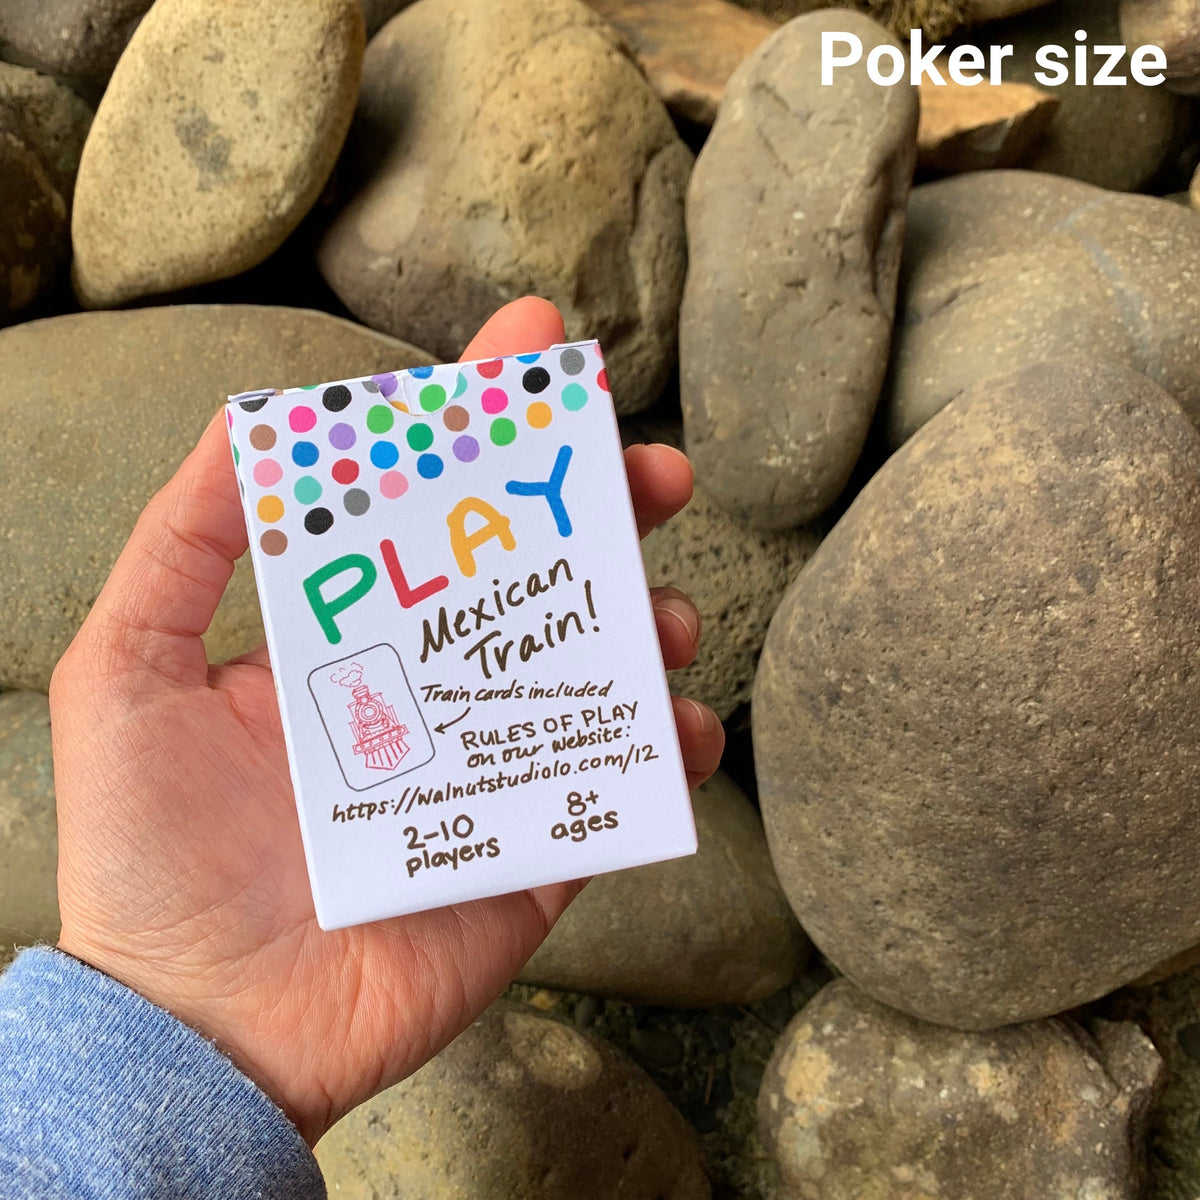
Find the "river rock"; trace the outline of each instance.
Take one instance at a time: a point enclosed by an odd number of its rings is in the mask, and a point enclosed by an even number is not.
[[[0,693],[0,955],[13,945],[57,941],[60,927],[57,897],[57,830],[48,702],[44,694],[29,692]]]
[[[657,398],[675,361],[678,307],[685,266],[683,195],[692,159],[663,107],[608,22],[576,0],[492,0],[419,0],[387,24],[369,46],[349,156],[357,190],[326,236],[318,256],[323,274],[347,306],[369,325],[415,341],[447,359],[458,355],[480,324],[500,305],[525,293],[537,292],[557,304],[565,318],[568,338],[597,337],[605,349],[618,413],[638,411]]]
[[[84,91],[96,97],[102,91],[133,31],[154,0],[0,0],[0,42],[6,57],[69,79]]]
[[[383,1195],[399,1200],[478,1200],[520,1197],[524,1200],[655,1198],[659,1200],[707,1200],[710,1194],[694,1133],[649,1078],[613,1046],[523,1005],[499,1000],[443,1052],[410,1078],[356,1109],[321,1140],[316,1151],[330,1194],[348,1200],[372,1200]]]
[[[1103,358],[1132,367],[1165,387],[1200,425],[1200,224],[1192,211],[1156,198],[1111,193],[1070,180],[1026,172],[980,172],[915,188],[909,208],[900,304],[894,336],[893,363],[885,405],[889,441],[897,447],[953,397],[977,381],[1020,367],[1073,355]]]
[[[832,7],[856,9],[865,13],[900,37],[907,38],[910,30],[919,25],[931,38],[945,37],[961,26],[977,22],[990,21],[1023,12],[1049,2],[1049,0],[839,0],[831,5],[829,0],[736,0],[740,4],[765,13],[778,20],[786,20],[817,9]]]
[[[1147,1111],[1161,1082],[1162,1060],[1149,1039],[1132,1022],[1097,1022],[1091,1035],[1068,1020],[1048,1019],[984,1033],[962,1033],[916,1021],[870,1000],[845,980],[834,980],[791,1021],[768,1064],[759,1097],[759,1134],[780,1168],[780,1200],[923,1200],[933,1197],[1002,1200],[1137,1200],[1144,1173],[1142,1146]]]
[[[365,19],[366,35],[368,40],[397,13],[410,4],[413,0],[360,0]]]
[[[135,32],[105,92],[83,154],[72,222],[76,292],[87,307],[111,307],[148,294],[167,292],[239,274],[270,256],[299,223],[319,194],[337,158],[353,112],[364,44],[363,16],[357,0],[314,0],[298,6],[251,0],[214,9],[208,0],[158,0]]]
[[[1072,80],[1051,90],[1061,103],[1026,164],[1033,169],[1077,179],[1117,191],[1142,190],[1178,148],[1191,122],[1190,106],[1163,86],[1145,86],[1131,78],[1128,55],[1121,69],[1127,81],[1125,86],[1076,85]],[[1056,44],[1074,53],[1076,30],[1088,32],[1088,45],[1122,44],[1118,15],[1118,0],[1060,0],[1034,12],[966,32],[961,41],[982,47],[986,55],[991,45],[1013,45],[1015,54],[1004,62],[1003,75],[1007,81],[1038,85],[1036,54],[1045,45]],[[1091,62],[1099,66],[1104,61],[1092,55]]]
[[[1194,728],[1200,705],[1200,542],[1200,437],[1174,400],[1149,380],[1113,363],[1067,361],[1031,367],[968,389],[885,463],[803,569],[773,619],[760,663],[753,708],[755,758],[765,825],[779,879],[806,931],[843,972],[874,997],[919,1017],[963,1028],[981,1028],[1058,1013],[1111,991],[1200,940],[1200,750]]]
[[[687,220],[691,256],[680,321],[681,390],[688,447],[702,485],[731,513],[758,527],[781,530],[815,518],[831,505],[847,482],[865,441],[886,368],[906,203],[915,160],[918,100],[910,87],[879,88],[864,68],[839,71],[830,87],[820,85],[821,32],[843,28],[860,36],[866,48],[892,42],[880,27],[855,14],[828,10],[795,19],[770,38],[735,71],[689,186]]]
[[[83,313],[27,323],[0,331],[0,371],[5,381],[6,431],[0,446],[0,687],[47,689],[53,667],[91,605],[146,501],[179,465],[227,394],[264,386],[291,386],[431,363],[420,350],[326,314],[282,307],[234,306],[174,306],[109,313]],[[206,639],[216,660],[243,652],[262,639],[259,611],[248,557],[239,566]]]
[[[67,87],[51,78],[29,69],[0,62],[0,129],[13,135],[37,155],[55,189],[69,206],[72,197],[81,154],[93,117],[93,110]]]
[[[595,877],[565,913],[518,977],[523,981],[557,989],[602,995],[635,1003],[683,1007],[752,1004],[788,986],[803,967],[809,947],[775,879],[760,818],[742,791],[726,776],[718,772],[692,796],[700,850],[696,855]]]
[[[1166,75],[1167,86],[1176,91],[1193,95],[1200,91],[1200,0],[1120,0],[1120,29],[1123,43],[1131,47],[1152,44],[1163,48],[1167,59]]]

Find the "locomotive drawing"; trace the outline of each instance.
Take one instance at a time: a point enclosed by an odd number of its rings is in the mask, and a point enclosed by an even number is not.
[[[353,753],[363,758],[365,767],[373,770],[393,771],[410,751],[406,741],[409,731],[408,726],[398,720],[394,706],[388,703],[381,691],[372,692],[367,684],[363,682],[363,667],[355,661],[330,677],[332,682],[350,690],[351,698],[346,705],[350,716],[349,724],[353,740]]]

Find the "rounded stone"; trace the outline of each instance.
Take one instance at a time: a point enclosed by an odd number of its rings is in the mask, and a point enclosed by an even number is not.
[[[989,1200],[1128,1200],[1142,1193],[1146,1113],[1162,1077],[1162,1060],[1151,1041],[1132,1022],[1095,1022],[1090,1032],[1067,1020],[1047,1019],[984,1033],[964,1033],[919,1022],[869,1000],[846,979],[829,983],[790,1023],[769,1061],[759,1094],[759,1133],[781,1174],[780,1200],[927,1200],[931,1197],[977,1197]]]
[[[499,305],[531,291],[553,301],[564,314],[568,340],[596,336],[604,347],[618,412],[645,409],[660,393],[675,361],[677,317],[686,257],[682,199],[692,159],[657,96],[626,53],[620,37],[598,14],[575,0],[492,0],[423,0],[395,16],[372,41],[366,56],[357,115],[347,149],[348,176],[356,189],[321,243],[320,269],[344,303],[366,323],[428,347],[448,361],[458,355],[479,326]]]
[[[699,846],[696,855],[592,878],[520,973],[519,980],[552,988],[603,995],[633,1003],[683,1007],[753,1004],[789,985],[803,967],[809,947],[775,879],[760,818],[746,796],[728,777],[718,772],[692,795]]]
[[[1200,705],[1200,542],[1200,438],[1174,400],[1147,379],[1114,364],[1064,361],[1026,369],[979,385],[948,406],[882,466],[801,572],[771,621],[752,704],[755,756],[764,820],[778,877],[803,927],[830,959],[870,995],[918,1017],[964,1028],[981,1028],[1060,1012],[1109,992],[1200,941],[1200,751],[1194,724]]]
[[[47,689],[53,666],[89,609],[144,505],[185,457],[227,394],[258,387],[345,378],[372,371],[427,364],[433,360],[415,348],[326,314],[287,307],[231,306],[154,307],[113,313],[84,313],[31,322],[0,331],[0,366],[6,385],[6,431],[0,449],[0,687]],[[211,656],[219,660],[246,651],[262,640],[259,610],[248,556],[240,562],[206,639]]]
[[[300,6],[253,0],[214,9],[208,0],[159,0],[137,28],[102,98],[81,162],[72,221],[75,289],[88,307],[106,307],[235,275],[263,261],[281,245],[316,200],[337,158],[353,112],[364,44],[363,17],[357,0],[313,0]]]
[[[0,323],[4,323],[31,305],[52,286],[69,253],[67,237],[67,206],[36,154],[14,135],[0,128],[0,177],[4,180],[0,193]]]
[[[44,694],[29,692],[8,692],[0,695],[0,954],[14,945],[57,942],[60,926],[57,895],[57,829],[51,747],[49,704]]]
[[[1195,0],[1120,0],[1119,18],[1122,44],[1131,47],[1154,44],[1165,52],[1167,87],[1184,94],[1195,95],[1200,89],[1200,4]]]
[[[1200,426],[1200,225],[1193,211],[1160,199],[1109,192],[1074,181],[1028,171],[975,172],[914,189],[910,205],[891,373],[883,405],[890,444],[899,445],[954,396],[987,377],[1066,356],[1105,359],[1131,367],[1166,388]]]
[[[45,169],[54,188],[69,207],[82,152],[94,114],[92,108],[61,83],[36,71],[0,62],[0,129],[15,136],[35,154]]]
[[[689,267],[680,320],[681,391],[688,448],[701,483],[725,509],[759,527],[781,530],[815,518],[832,504],[848,481],[866,439],[887,365],[906,204],[915,163],[918,104],[913,88],[881,88],[868,77],[866,66],[837,72],[832,86],[821,85],[821,35],[841,29],[860,37],[866,50],[895,43],[888,33],[865,17],[832,9],[797,18],[769,38],[734,72],[689,186],[687,212]]]
[[[400,1200],[478,1200],[484,1197],[520,1197],[524,1200],[657,1198],[661,1200],[708,1200],[710,1193],[694,1132],[642,1070],[611,1045],[523,1005],[499,1000],[438,1056],[411,1077],[359,1107],[327,1133],[315,1150],[330,1193],[348,1200],[370,1200],[382,1194]]]

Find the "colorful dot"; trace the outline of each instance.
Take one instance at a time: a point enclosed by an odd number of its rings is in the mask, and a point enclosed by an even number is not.
[[[292,459],[295,464],[303,468],[312,467],[319,459],[319,450],[314,443],[307,441],[300,441],[295,443],[292,449]]]
[[[348,386],[337,384],[324,389],[322,396],[322,403],[329,412],[340,412],[348,406],[351,400],[351,395]]]
[[[403,495],[408,489],[408,480],[400,471],[387,471],[380,477],[379,484],[381,493],[385,498],[394,499]]]
[[[602,368],[597,374],[596,381],[599,387],[606,392],[610,391],[608,380],[607,372],[606,368]]]
[[[443,460],[436,454],[427,453],[419,456],[417,463],[417,469],[422,478],[429,479],[437,478],[442,474],[444,467]]]
[[[322,496],[322,486],[313,476],[306,475],[299,478],[293,488],[295,497],[301,504],[308,505],[317,501]]]
[[[391,396],[398,389],[398,381],[395,373],[383,373],[372,376],[372,382],[376,385],[376,389],[386,398]]]
[[[578,411],[586,405],[588,398],[587,389],[578,383],[572,383],[565,386],[562,393],[562,405],[569,411]]]
[[[475,438],[469,435],[462,435],[454,441],[452,449],[455,456],[459,461],[466,463],[472,462],[478,457],[480,450],[479,444]]]
[[[548,404],[538,401],[529,405],[526,411],[526,418],[529,425],[537,430],[545,428],[552,422],[552,410]]]
[[[388,469],[395,466],[399,457],[399,452],[395,444],[389,441],[378,441],[371,447],[370,458],[373,465],[380,469]]]
[[[350,425],[342,421],[332,426],[329,432],[329,442],[335,448],[341,450],[348,450],[355,444],[356,438],[355,429]]]
[[[445,388],[437,384],[429,384],[422,388],[419,394],[419,401],[422,409],[427,412],[435,412],[446,403],[446,393]]]
[[[457,398],[463,394],[467,387],[467,379],[464,371],[459,371],[457,377],[455,388],[452,398]]]
[[[503,411],[508,403],[508,397],[505,391],[499,388],[492,387],[484,390],[481,397],[481,405],[484,412],[493,415]]]
[[[409,374],[413,377],[419,379],[429,378],[433,372],[433,365],[415,367],[410,369]]]
[[[446,428],[452,432],[460,432],[469,426],[469,414],[463,406],[453,405],[446,409],[443,415],[443,422]]]
[[[516,427],[513,421],[508,418],[502,417],[491,422],[490,435],[492,442],[499,446],[505,446],[511,444],[516,436]]]
[[[515,355],[518,361],[525,364],[529,364],[537,361],[540,357],[540,352],[532,352],[534,353],[521,354]]]
[[[282,518],[284,511],[284,506],[281,498],[276,495],[270,494],[262,497],[258,502],[256,511],[260,520],[266,523],[274,523]]]
[[[305,529],[312,534],[322,534],[333,526],[333,515],[328,508],[321,507],[310,509],[306,514],[304,520]]]
[[[370,432],[377,434],[387,433],[394,426],[395,416],[393,409],[386,405],[375,405],[370,408],[367,414],[366,421],[367,427]]]
[[[370,394],[378,394],[380,391],[379,383],[372,379],[364,379],[360,381],[363,389]]]
[[[431,427],[425,423],[417,422],[410,426],[406,435],[406,439],[409,446],[413,451],[420,452],[428,450],[434,442],[434,436]]]
[[[232,448],[235,467],[239,465],[241,456],[238,448],[235,443]],[[239,485],[241,482],[239,478]]]
[[[276,528],[264,532],[260,538],[260,545],[264,553],[270,556],[279,556],[287,549],[288,541],[286,534]]]
[[[293,408],[289,414],[289,425],[293,432],[306,433],[313,429],[316,424],[316,415],[313,409],[304,405],[300,405]]]
[[[344,458],[335,462],[331,470],[332,477],[335,482],[344,486],[354,483],[357,479],[359,474],[359,464],[352,459]]]
[[[259,411],[264,407],[267,401],[273,393],[268,393],[255,398],[240,401],[240,406],[244,411],[252,413]]]
[[[550,384],[550,374],[544,367],[532,367],[522,375],[522,385],[525,391],[535,394],[542,392]]]
[[[260,424],[253,427],[249,436],[250,443],[253,448],[260,451],[267,451],[273,448],[278,438],[273,427],[265,424]]]
[[[253,476],[256,483],[264,487],[274,486],[282,477],[283,469],[280,463],[272,458],[266,458],[259,461],[254,467]]]
[[[495,359],[479,363],[476,368],[481,376],[488,379],[493,379],[499,376],[503,369],[503,362],[499,359]]]
[[[576,348],[569,348],[562,351],[559,358],[560,367],[565,374],[572,376],[580,374],[584,369],[586,361],[582,352]]]
[[[368,511],[371,501],[367,492],[359,488],[351,488],[344,494],[343,503],[347,513],[353,516],[360,516]]]

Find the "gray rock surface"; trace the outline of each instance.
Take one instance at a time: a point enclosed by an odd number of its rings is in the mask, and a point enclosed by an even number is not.
[[[739,787],[720,772],[692,795],[700,850],[694,856],[594,877],[517,977],[522,981],[559,989],[603,995],[632,1002],[680,1007],[753,1004],[789,985],[803,966],[809,947],[775,879],[760,817]]]
[[[685,266],[683,195],[692,159],[659,100],[608,23],[577,0],[492,0],[419,0],[388,23],[370,44],[348,157],[358,188],[327,234],[318,257],[325,277],[347,306],[369,325],[412,340],[444,358],[453,358],[498,305],[532,291],[556,303],[565,316],[568,338],[596,336],[604,346],[618,412],[638,411],[658,397],[675,359],[677,314]]]
[[[760,799],[776,872],[806,932],[841,970],[875,998],[925,1019],[965,1028],[983,1028],[1060,1012],[1109,992],[1200,940],[1200,750],[1194,727],[1200,704],[1200,543],[1200,436],[1166,392],[1125,368],[1098,361],[1047,363],[981,384],[952,403],[883,465],[799,575],[772,621],[756,681],[752,723]]]
[[[0,63],[0,300],[0,324],[21,313],[52,287],[70,254],[68,231],[69,210],[79,158],[92,116],[91,109],[63,85],[30,69]]]
[[[795,19],[761,45],[734,73],[689,185],[687,213],[690,260],[680,320],[681,391],[688,448],[701,483],[729,512],[762,528],[784,529],[818,517],[840,494],[862,449],[886,370],[906,203],[916,156],[917,99],[910,87],[880,88],[868,78],[865,67],[838,72],[831,87],[820,85],[821,32],[844,29],[857,33],[867,48],[892,41],[880,27],[858,15],[830,10]]]
[[[339,153],[353,112],[364,45],[363,16],[357,0],[313,0],[301,5],[280,5],[271,0],[247,0],[215,9],[207,0],[159,0],[139,25],[103,96],[81,162],[72,225],[76,292],[88,307],[111,307],[148,294],[163,293],[235,275],[266,259],[299,223],[321,191]]]
[[[412,0],[360,0],[365,20],[367,39],[371,38],[383,25],[404,8],[408,7]]]
[[[14,945],[57,941],[60,926],[57,897],[57,833],[48,700],[42,694],[29,692],[0,693],[0,956]]]
[[[1097,1022],[1091,1036],[1072,1022],[1052,1018],[984,1033],[964,1033],[919,1022],[871,1001],[844,979],[828,984],[790,1023],[768,1064],[759,1098],[760,1135],[775,1158],[781,1174],[780,1200],[927,1200],[931,1197],[995,1200],[1138,1200],[1143,1174],[1142,1151],[1146,1114],[1162,1075],[1162,1060],[1149,1039],[1132,1023]]]
[[[893,363],[884,405],[890,443],[899,445],[953,397],[980,380],[1024,366],[1070,356],[1107,359],[1144,373],[1176,397],[1196,424],[1200,425],[1200,223],[1192,211],[1164,200],[1107,192],[1078,182],[1030,172],[980,172],[915,188],[910,202],[899,310],[893,340]]]
[[[526,1006],[500,1000],[450,1046],[413,1076],[362,1106],[338,1123],[316,1147],[330,1195],[350,1200],[373,1200],[380,1196],[417,1200],[535,1200],[656,1198],[660,1200],[707,1200],[710,1193],[693,1131],[646,1075],[612,1046]]]
[[[1150,44],[1159,46],[1165,51],[1167,59],[1167,86],[1184,94],[1195,95],[1200,88],[1200,2],[1196,0],[1120,0],[1120,28],[1123,44],[1132,47]]]
[[[1073,79],[1051,90],[1061,103],[1036,151],[1024,161],[1030,168],[1077,179],[1117,191],[1137,191],[1146,185],[1180,145],[1193,120],[1190,106],[1163,86],[1145,86],[1131,78],[1127,56],[1123,66],[1126,86],[1077,85]],[[1045,45],[1061,45],[1073,57],[1077,29],[1088,32],[1088,45],[1122,44],[1117,0],[1057,0],[1031,13],[963,33],[962,41],[988,50],[992,45],[1013,45],[1015,54],[1004,62],[1004,79],[1037,85],[1035,74],[1044,69],[1035,62],[1036,53]],[[1091,73],[1104,61],[1094,55],[1089,58]]]
[[[120,55],[141,18],[154,0],[0,0],[0,45],[5,57],[68,79],[92,95],[98,94],[106,84]]]
[[[0,682],[0,687],[47,689],[52,668],[88,610],[146,501],[177,467],[228,394],[259,387],[300,385],[432,362],[419,350],[327,314],[280,307],[234,306],[174,306],[109,313],[85,313],[32,322],[0,331],[0,374],[5,382],[6,435],[0,441]],[[261,640],[261,625],[249,558],[240,563],[206,640],[214,659],[243,652]]]

